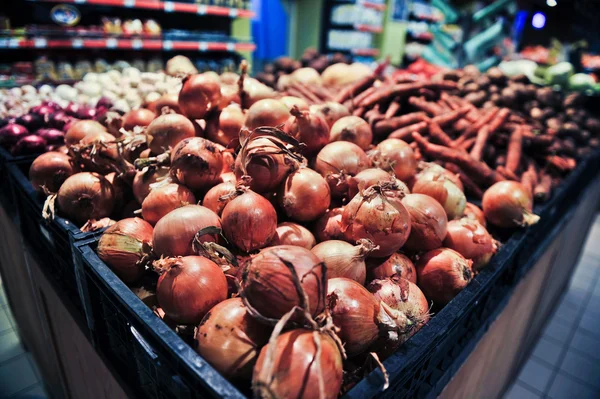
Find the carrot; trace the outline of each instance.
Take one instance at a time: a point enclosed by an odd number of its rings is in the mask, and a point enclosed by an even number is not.
[[[538,184],[538,171],[535,163],[533,159],[529,158],[527,162],[528,167],[527,168],[526,172],[529,172],[531,176],[532,180],[534,186]]]
[[[533,177],[530,171],[525,171],[521,177],[521,183],[530,195],[531,199],[533,199],[534,190],[535,184],[533,180]]]
[[[419,95],[424,97],[425,99],[432,100],[436,98],[437,97],[435,92],[432,90],[425,88],[421,88],[418,92]]]
[[[352,115],[357,116],[363,117],[362,116],[366,110],[366,108],[364,107],[358,107],[353,110]]]
[[[490,135],[490,127],[487,125],[479,129],[475,143],[470,153],[471,157],[477,161],[481,160],[484,148],[487,141]]]
[[[507,180],[520,181],[519,177],[514,174],[514,173],[503,166],[500,165],[496,167],[496,171],[506,178]]]
[[[359,93],[357,93],[357,96],[352,99],[352,103],[354,104],[358,104],[365,98],[374,92],[377,88],[375,87],[370,87],[365,90]]]
[[[319,103],[323,101],[318,96],[308,89],[308,87],[302,84],[296,83],[295,83],[290,86],[302,93],[314,103]]]
[[[451,148],[452,140],[442,129],[435,121],[431,120],[429,123],[429,132],[432,138],[434,139],[441,144],[446,146],[450,146]]]
[[[410,140],[412,136],[410,135],[414,132],[418,132],[421,133],[426,131],[428,127],[428,121],[422,121],[411,125],[400,128],[392,132],[389,136],[389,138],[394,138],[402,140]]]
[[[448,170],[458,175],[461,182],[462,182],[466,192],[476,198],[481,199],[483,196],[483,190],[461,169],[456,165],[452,163],[446,162],[443,166]]]
[[[433,120],[442,127],[447,126],[462,117],[468,112],[467,108],[463,107],[453,111],[434,117]]]
[[[419,122],[425,121],[428,119],[424,112],[416,112],[401,116],[388,119],[376,123],[374,130],[374,135],[384,135],[403,127]]]
[[[332,101],[333,97],[329,91],[324,87],[316,85],[312,84],[314,85],[307,86],[308,89],[323,101]]]
[[[355,96],[359,93],[365,90],[369,87],[375,82],[376,78],[374,75],[370,75],[363,78],[343,88],[341,92],[335,97],[335,101],[339,103],[343,103],[347,100]]]
[[[415,97],[409,97],[409,103],[418,109],[427,113],[432,116],[436,116],[444,113],[444,109],[437,104],[428,102],[422,99]]]
[[[388,98],[398,96],[406,96],[419,91],[419,89],[424,88],[435,90],[449,90],[454,89],[458,86],[453,82],[441,81],[443,82],[422,82],[414,83],[398,84],[391,86],[385,86],[380,88],[363,100],[359,105],[365,107],[371,106]]]
[[[491,120],[489,124],[490,130],[490,134],[492,134],[502,126],[503,124],[507,119],[510,114],[510,110],[506,108],[502,108],[496,115],[494,119]]]
[[[390,104],[387,109],[385,115],[385,119],[389,119],[393,117],[400,109],[401,108],[400,99],[399,97],[395,97]]]
[[[542,147],[550,147],[555,141],[555,137],[550,135],[545,134],[539,135],[535,135],[532,133],[524,130],[523,135],[526,142],[529,146]]]
[[[535,200],[543,202],[547,200],[550,196],[552,188],[552,177],[546,173],[542,173],[538,183],[534,189],[534,196]]]
[[[562,173],[568,172],[572,170],[576,167],[576,163],[575,159],[566,157],[561,157],[556,155],[546,156],[546,160],[549,166],[550,166]]]
[[[513,131],[511,135],[509,140],[506,158],[506,169],[515,174],[519,166],[521,160],[522,144],[523,138],[521,126],[517,126]]]
[[[466,151],[465,152],[470,150],[473,145],[475,144],[476,138],[471,138],[466,140],[457,147],[464,151]]]
[[[422,152],[432,158],[455,164],[468,173],[470,178],[482,185],[488,186],[505,179],[500,176],[483,162],[474,160],[467,153],[454,149],[431,143],[417,132],[412,134],[412,136],[418,144]]]
[[[496,115],[499,111],[499,108],[494,108],[488,113],[482,117],[476,122],[454,142],[457,144],[459,144],[463,141],[471,137],[475,136],[479,129],[491,121]]]
[[[293,96],[301,98],[305,100],[310,104],[314,103],[313,102],[312,100],[307,97],[300,91],[293,87],[288,87],[288,89],[287,90],[290,95]]]

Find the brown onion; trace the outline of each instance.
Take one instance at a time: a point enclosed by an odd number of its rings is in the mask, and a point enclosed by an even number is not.
[[[373,134],[368,122],[357,116],[350,115],[341,118],[335,122],[331,128],[330,137],[330,141],[346,141],[354,143],[364,150],[367,150],[370,146],[373,139]]]
[[[265,248],[261,251],[247,263],[242,275],[241,288],[250,305],[263,316],[277,320],[287,313],[295,306],[300,306],[302,302],[294,285],[293,276],[288,266],[291,265],[295,271],[302,287],[308,298],[307,311],[314,317],[322,312],[325,306],[323,295],[327,288],[327,283],[322,281],[324,270],[320,265],[320,260],[308,250],[298,246],[284,245]]]
[[[57,203],[60,211],[63,216],[74,221],[77,225],[81,225],[90,219],[101,219],[109,216],[112,212],[115,205],[115,198],[113,188],[110,182],[101,175],[95,173],[84,172],[74,174],[65,180],[58,191],[57,198]]]
[[[294,106],[296,106],[302,111],[307,111],[309,110],[309,106],[307,102],[303,99],[298,97],[290,96],[284,96],[278,100],[282,103],[291,111]]]
[[[339,198],[345,196],[348,191],[348,178],[371,166],[371,161],[360,147],[352,143],[343,141],[329,143],[319,152],[315,160],[314,169],[326,179],[330,186],[332,197]]]
[[[208,227],[214,227],[221,228],[221,222],[218,216],[209,209],[199,205],[188,205],[175,209],[164,216],[155,224],[153,239],[154,252],[159,256],[185,256],[195,254],[192,243],[196,238],[201,242],[217,242],[217,234],[205,234],[199,237],[195,237],[199,231]]]
[[[467,201],[464,213],[464,217],[466,217],[470,219],[478,221],[482,226],[486,227],[486,220],[483,211],[477,206]]]
[[[253,130],[260,127],[276,127],[285,124],[290,116],[290,114],[286,106],[278,100],[270,99],[262,99],[253,104],[247,111],[245,125],[248,129]]]
[[[315,220],[324,214],[329,207],[331,199],[329,186],[325,180],[321,175],[309,168],[300,168],[288,176],[281,187],[277,197],[278,204],[287,216],[292,220],[305,222]]]
[[[532,199],[524,186],[520,183],[512,181],[502,181],[495,184],[486,190],[483,196],[482,204],[485,217],[488,221],[496,226],[508,228],[515,227],[524,227],[532,225],[539,221],[539,216],[532,213]]]
[[[178,143],[173,150],[171,156],[171,169],[170,173],[174,180],[184,185],[193,190],[203,190],[211,187],[219,182],[219,178],[223,168],[223,158],[220,150],[211,141],[198,137],[193,137],[182,140]]]
[[[184,79],[183,84],[178,99],[178,103],[184,115],[191,119],[202,119],[210,112],[218,107],[221,99],[221,90],[219,81],[209,74],[204,73],[193,75]]]
[[[76,122],[70,126],[65,136],[65,144],[68,146],[78,144],[81,140],[89,135],[93,135],[101,133],[106,132],[106,128],[98,122],[91,120],[84,120]]]
[[[144,258],[150,255],[152,242],[153,230],[152,226],[147,222],[139,218],[128,218],[119,221],[107,229],[101,237],[98,243],[97,252],[100,259],[106,263],[121,280],[126,283],[133,283],[139,280],[145,272]]]
[[[237,148],[239,141],[239,133],[244,124],[245,118],[244,114],[241,108],[238,104],[231,104],[222,110],[219,116],[219,128],[214,135],[215,130],[207,131],[207,138],[224,146],[229,146],[232,148]]]
[[[343,105],[336,102],[325,102],[327,103],[311,105],[309,109],[311,113],[314,113],[322,116],[325,120],[329,127],[331,128],[335,122],[343,117],[351,115],[350,114],[349,110]]]
[[[361,191],[373,185],[388,182],[390,182],[402,188],[407,194],[410,192],[408,188],[405,184],[382,169],[376,168],[369,168],[363,170],[354,176],[351,176],[348,180],[348,198],[352,198]]]
[[[454,250],[473,262],[472,269],[477,271],[489,263],[490,260],[497,250],[496,245],[492,237],[485,228],[477,221],[467,218],[460,219],[448,222],[448,231],[444,243],[445,246]]]
[[[411,230],[410,235],[405,244],[405,248],[415,251],[426,251],[441,247],[446,234],[448,221],[446,214],[443,208],[434,198],[421,194],[408,194],[402,199],[402,203],[409,212],[411,221]]]
[[[369,280],[379,279],[383,279],[397,275],[415,284],[417,283],[417,275],[415,267],[412,261],[404,254],[397,252],[388,257],[382,258],[369,258],[366,262],[368,276]]]
[[[278,225],[274,236],[269,245],[271,246],[282,245],[292,245],[302,247],[310,250],[316,243],[315,237],[308,229],[301,225],[291,222],[283,222]]]
[[[473,277],[472,267],[472,261],[465,258],[457,252],[448,248],[438,248],[426,253],[418,260],[416,265],[418,277],[419,286],[427,298],[433,301],[439,306],[443,306],[452,300],[459,292],[463,290]]]
[[[196,199],[193,193],[186,187],[175,183],[171,183],[158,187],[154,188],[144,200],[142,204],[142,215],[144,219],[152,225],[155,225],[163,216],[177,208],[196,203]]]
[[[308,156],[314,155],[324,147],[330,140],[330,134],[328,125],[322,117],[317,114],[312,114],[307,111],[301,111],[297,106],[290,110],[291,115],[287,121],[283,129],[286,133],[293,137],[300,142],[306,144],[302,152]]]
[[[342,216],[341,229],[346,240],[354,242],[363,238],[370,240],[380,248],[372,252],[372,256],[381,257],[390,255],[402,247],[408,238],[411,230],[410,215],[401,201],[405,194],[403,190],[399,190],[394,186],[385,184],[380,186],[375,185],[356,195],[345,208]]]
[[[106,174],[113,170],[113,165],[118,164],[120,158],[115,137],[109,133],[104,132],[94,134],[90,134],[83,138],[79,143],[82,146],[87,146],[93,155],[88,156],[86,155],[76,158],[81,161],[81,168],[85,170],[98,172],[102,174]]]
[[[234,379],[251,380],[253,368],[259,354],[260,348],[267,344],[269,337],[269,328],[256,321],[248,312],[240,298],[230,298],[213,307],[205,316],[198,327],[195,338],[197,344],[196,351],[213,366],[216,370],[227,378]]]
[[[130,131],[137,126],[147,126],[156,118],[156,114],[152,111],[148,109],[143,108],[139,108],[128,112],[123,116],[122,121],[122,127],[126,130]]]
[[[269,359],[269,346],[265,346],[261,351],[254,370],[253,381],[253,388],[256,397],[292,398],[305,399],[319,398],[324,399],[334,399],[338,397],[343,381],[343,369],[342,356],[336,344],[330,337],[323,333],[302,329],[296,329],[279,335],[275,342],[268,344],[275,346],[272,359]],[[272,375],[272,379],[267,381],[268,375]],[[314,342],[319,339],[319,346]]]
[[[417,179],[424,174],[429,173],[433,175],[442,175],[448,179],[456,185],[460,190],[460,191],[464,192],[464,187],[460,179],[459,175],[454,173],[443,167],[435,163],[431,162],[419,162],[418,166],[419,172],[415,175],[415,179]],[[414,183],[414,180],[410,183],[411,187]]]
[[[365,258],[376,248],[370,240],[359,240],[356,246],[344,241],[336,240],[330,240],[319,243],[310,251],[324,262],[327,269],[327,276],[329,279],[339,277],[343,277],[351,279],[363,285],[366,280],[366,269]]]
[[[174,93],[164,93],[160,98],[153,102],[148,105],[148,109],[149,109],[158,115],[162,115],[164,111],[172,111],[181,115],[182,111],[178,103],[178,95]]]
[[[209,190],[205,195],[202,201],[202,205],[206,207],[214,212],[221,217],[222,212],[225,207],[235,196],[236,191],[236,187],[235,183],[229,182],[224,182],[216,185]]]
[[[179,324],[198,324],[210,309],[227,298],[227,280],[220,267],[209,259],[199,256],[186,256],[174,258],[165,258],[154,262],[154,269],[161,272],[156,289],[156,293],[159,304],[169,318]]]
[[[220,89],[221,93],[221,99],[219,105],[219,109],[223,109],[230,105],[234,104],[241,104],[241,101],[239,93],[239,89],[237,85],[229,84],[222,84]]]
[[[177,145],[181,141],[187,138],[194,137],[196,133],[195,125],[188,119],[182,115],[178,114],[165,114],[158,117],[151,122],[146,129],[147,141],[149,147],[152,153],[156,155],[161,154]]]
[[[73,168],[70,157],[60,152],[48,152],[37,157],[33,162],[29,170],[29,178],[34,189],[40,191],[44,189],[52,193],[56,193],[67,178],[73,174]]]
[[[320,242],[337,239],[343,239],[343,234],[341,230],[341,221],[344,208],[342,207],[332,209],[327,212],[320,218],[316,221],[313,231],[318,241]]]
[[[165,167],[153,168],[155,167],[151,167],[137,172],[133,180],[132,187],[134,195],[137,201],[141,204],[149,193],[150,193],[151,189],[150,185],[155,183],[167,177],[169,173],[169,168]]]
[[[466,198],[464,193],[448,178],[443,174],[437,172],[429,171],[418,175],[411,190],[414,193],[424,194],[433,198],[441,204],[445,211],[449,220],[462,217],[466,204]]]
[[[394,173],[395,177],[405,182],[407,181],[416,174],[417,162],[412,148],[404,141],[397,139],[387,139],[378,144],[373,154],[373,162],[375,164],[383,169]]]

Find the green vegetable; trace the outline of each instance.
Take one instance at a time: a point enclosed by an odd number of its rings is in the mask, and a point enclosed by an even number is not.
[[[569,89],[576,91],[584,91],[588,89],[593,89],[595,85],[595,81],[590,75],[582,73],[572,75],[569,79]]]
[[[567,62],[561,62],[550,67],[546,70],[545,77],[547,84],[554,85],[567,86],[569,82],[569,78],[574,74],[574,69],[573,65]]]
[[[538,66],[534,61],[528,60],[516,60],[514,61],[505,61],[500,63],[499,67],[504,73],[506,75],[510,77],[522,74],[528,75],[533,74]]]

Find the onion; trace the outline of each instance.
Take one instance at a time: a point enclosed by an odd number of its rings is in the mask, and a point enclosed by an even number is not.
[[[229,85],[236,85],[239,79],[239,75],[237,73],[233,72],[224,72],[220,74],[219,78],[221,83]]]
[[[335,122],[331,128],[330,137],[331,135],[330,141],[346,141],[354,143],[364,150],[367,150],[370,146],[373,139],[372,131],[367,121],[357,116],[350,115],[341,118]]]
[[[213,307],[205,316],[198,327],[195,338],[197,344],[196,351],[213,366],[216,370],[227,378],[249,380],[252,376],[252,370],[259,354],[259,349],[267,343],[269,338],[269,328],[256,321],[248,312],[240,298],[230,298]]]
[[[328,286],[322,286],[324,269],[319,266],[319,259],[307,249],[290,245],[281,245],[264,249],[255,256],[246,264],[242,276],[241,288],[245,297],[250,305],[262,316],[274,319],[279,319],[287,313],[295,306],[300,306],[302,303],[295,286],[292,273],[288,267],[293,267],[300,283],[307,297],[308,301],[306,310],[314,317],[322,312],[325,306],[323,295]]]
[[[153,102],[148,105],[148,109],[149,109],[158,115],[162,115],[164,111],[172,111],[178,114],[182,113],[178,101],[178,95],[174,93],[167,93],[162,95],[159,99]]]
[[[369,280],[379,279],[383,279],[397,275],[415,284],[417,283],[417,275],[415,267],[412,261],[404,254],[396,252],[388,257],[382,258],[369,258],[366,262]]]
[[[348,357],[352,357],[363,353],[382,336],[391,341],[400,334],[408,330],[411,322],[401,312],[396,312],[380,301],[364,287],[355,281],[347,278],[333,278],[328,281],[327,305],[335,325],[339,330],[338,335],[344,344],[344,348]]]
[[[151,189],[150,185],[155,183],[160,180],[168,176],[169,172],[169,168],[165,167],[153,168],[155,167],[151,167],[140,171],[138,171],[134,177],[132,185],[133,193],[138,203],[142,204],[147,195],[150,193]]]
[[[166,114],[158,117],[149,124],[145,131],[148,145],[152,153],[156,155],[161,154],[167,150],[175,147],[181,141],[187,138],[195,137],[196,131],[193,123],[188,119],[182,115],[178,114]]]
[[[261,351],[254,370],[253,381],[253,388],[256,397],[294,398],[311,398],[334,399],[338,397],[343,381],[343,369],[342,356],[336,344],[329,336],[324,333],[302,329],[296,329],[282,334],[273,342],[268,345],[274,345],[272,358],[268,359],[270,346],[264,347]],[[273,379],[267,380],[271,374]],[[316,344],[315,340],[319,340],[319,345]]]
[[[315,161],[314,169],[326,179],[330,187],[332,197],[339,198],[345,196],[348,191],[348,176],[354,176],[363,170],[371,166],[371,162],[363,150],[355,144],[348,142],[341,141],[331,143],[325,146],[318,154]]]
[[[119,162],[119,154],[115,137],[107,132],[99,132],[101,133],[87,135],[78,143],[82,146],[89,146],[89,149],[80,157],[76,158],[81,164],[85,170],[94,171],[104,174],[108,173],[114,168],[111,166]]]
[[[40,191],[46,190],[51,193],[56,193],[65,180],[73,174],[73,168],[69,156],[58,152],[48,152],[37,157],[33,162],[29,170],[29,178],[35,190]]]
[[[310,250],[316,243],[315,237],[308,229],[301,225],[291,222],[283,222],[278,225],[274,236],[269,245],[271,246],[280,245],[292,245],[302,247]]]
[[[277,226],[277,214],[272,204],[266,199],[260,195],[250,190],[245,190],[225,206],[222,213],[222,218],[223,232],[227,240],[238,248],[245,252],[251,252],[260,249],[267,245],[274,236]]]
[[[224,146],[229,146],[233,148],[237,147],[239,143],[239,134],[244,123],[245,117],[239,105],[235,104],[231,104],[222,110],[219,116],[219,129],[207,130],[207,138]]]
[[[496,245],[493,239],[486,229],[477,221],[467,218],[460,219],[448,222],[448,232],[444,240],[444,246],[452,249],[464,256],[464,257],[473,261],[472,267],[476,272],[489,263],[490,260],[497,250]]]
[[[94,119],[98,116],[101,111],[98,109],[90,107],[85,106],[81,106],[75,116],[80,119],[85,120],[89,120]]]
[[[61,145],[64,143],[65,133],[60,130],[52,128],[39,129],[36,134],[41,137],[50,145]]]
[[[395,177],[405,182],[407,181],[416,174],[417,162],[412,148],[404,141],[397,139],[387,139],[378,144],[373,155],[373,160],[374,164],[385,170],[394,173]]]
[[[321,242],[329,240],[343,239],[343,234],[341,230],[341,226],[342,216],[344,209],[341,207],[332,209],[327,212],[320,218],[316,221],[313,231],[318,241]]]
[[[210,112],[218,107],[221,99],[221,94],[220,85],[217,79],[208,74],[197,74],[188,77],[183,80],[183,85],[179,94],[178,103],[184,115],[191,119],[202,119]]]
[[[327,276],[329,279],[339,277],[343,277],[351,279],[363,285],[366,280],[366,268],[365,259],[376,247],[371,241],[362,239],[358,241],[356,246],[344,241],[336,240],[330,240],[319,243],[310,251],[324,262],[327,269]]]
[[[460,179],[459,175],[454,173],[439,165],[431,162],[419,162],[418,168],[422,170],[415,175],[415,180],[419,178],[424,174],[432,172],[432,176],[436,174],[442,175],[448,179],[456,185],[460,190],[464,192],[464,187]],[[411,185],[415,183],[413,181]]]
[[[132,110],[125,114],[122,119],[122,127],[126,130],[130,131],[137,126],[147,126],[156,118],[156,114],[150,110],[143,108]]]
[[[246,95],[244,102],[245,107],[250,107],[259,101],[266,99],[270,99],[276,97],[276,92],[271,88],[253,78],[246,77],[244,80],[244,84],[243,88]]]
[[[12,155],[17,156],[35,154],[43,153],[47,144],[44,138],[36,135],[29,135],[22,138],[12,147],[11,152]]]
[[[43,119],[39,115],[35,114],[26,114],[21,116],[16,119],[16,123],[26,128],[30,131],[35,131],[43,125]],[[55,110],[50,109],[52,113]]]
[[[443,306],[449,302],[461,291],[462,291],[471,280],[473,276],[471,265],[472,261],[466,259],[460,254],[452,249],[444,248],[438,248],[426,253],[418,260],[416,265],[418,277],[419,286],[427,298],[433,301],[439,306]]]
[[[110,109],[113,105],[113,101],[106,97],[100,97],[97,102],[96,104],[96,108],[101,108]]]
[[[192,137],[180,141],[173,149],[171,156],[171,176],[178,182],[193,190],[204,190],[218,183],[221,172],[223,168],[223,160],[221,152],[211,141],[198,137]]]
[[[88,120],[82,120],[76,122],[70,126],[65,136],[65,143],[69,146],[77,144],[83,139],[88,136],[96,135],[102,133],[106,132],[105,127],[96,121]]]
[[[115,196],[113,188],[110,182],[102,176],[96,173],[83,172],[77,173],[67,178],[63,183],[57,193],[57,203],[60,211],[63,216],[74,221],[77,225],[81,225],[90,219],[101,219],[109,216],[112,212],[115,205]]]
[[[51,114],[47,117],[48,125],[53,128],[62,130],[67,124],[70,120],[70,118],[65,111],[61,110],[60,110]]]
[[[179,324],[199,324],[202,319],[213,307],[227,298],[227,280],[220,267],[209,259],[199,256],[184,256],[186,257],[168,258],[162,259],[154,262],[154,267],[162,272],[157,284],[156,293],[159,304],[167,316]]]
[[[212,233],[196,237],[198,232],[208,227],[214,227],[221,228],[221,222],[218,216],[209,209],[199,205],[188,205],[176,209],[163,216],[156,224],[154,229],[153,242],[154,252],[159,256],[185,256],[195,254],[193,247],[193,241],[197,240],[200,242],[217,242],[217,235]]]
[[[150,255],[153,231],[152,226],[147,222],[139,218],[128,218],[119,221],[107,229],[101,237],[98,243],[97,251],[99,258],[103,260],[120,279],[127,283],[133,283],[139,280],[143,275],[145,271],[144,258]]]
[[[71,102],[63,109],[71,116],[76,116],[78,113],[81,107],[80,105]]]
[[[223,109],[230,105],[237,104],[241,104],[241,101],[239,93],[239,89],[237,85],[231,84],[222,84],[220,89],[221,95],[221,99],[219,105],[219,109]]]
[[[315,220],[324,214],[329,207],[331,199],[329,186],[323,177],[311,169],[307,168],[300,168],[288,176],[281,187],[277,197],[278,204],[287,216],[292,220],[305,222]]]
[[[409,237],[405,244],[405,248],[415,251],[426,251],[441,247],[446,234],[448,221],[446,214],[443,208],[434,198],[421,194],[408,194],[402,199],[402,203],[406,208],[410,215],[411,232]]]
[[[248,129],[253,130],[257,128],[266,126],[271,127],[276,127],[285,124],[290,116],[290,114],[286,106],[279,101],[272,99],[262,99],[253,104],[247,111],[245,125]]]
[[[61,108],[58,104],[51,102],[47,102],[37,107],[35,107],[35,112],[32,108],[32,112],[33,110],[37,116],[42,116],[40,117],[44,118]]]
[[[387,172],[378,168],[369,168],[363,170],[354,176],[351,176],[348,180],[348,198],[352,198],[361,191],[373,185],[388,182],[390,182],[398,186],[408,194],[410,192],[408,188],[404,183],[392,176]]]
[[[403,191],[392,185],[386,183],[380,186],[375,185],[356,195],[345,208],[342,216],[341,229],[346,240],[354,242],[362,238],[370,240],[380,248],[372,252],[372,256],[381,257],[390,255],[402,247],[409,237],[411,229],[410,215],[402,203]]]
[[[483,210],[486,219],[495,226],[508,228],[515,227],[523,227],[533,225],[539,221],[539,216],[532,213],[532,199],[529,193],[521,183],[510,181],[502,181],[495,184],[485,191],[482,202]]]
[[[308,155],[314,155],[324,147],[329,141],[329,128],[323,118],[317,114],[312,114],[307,111],[302,111],[296,107],[290,111],[291,115],[287,121],[283,129],[288,134],[300,142],[306,144],[302,152]]]
[[[335,122],[343,117],[351,115],[348,109],[343,105],[336,102],[325,102],[327,103],[311,105],[309,109],[311,113],[314,113],[322,116],[331,129]]]
[[[175,209],[188,205],[196,203],[196,199],[193,193],[187,187],[174,183],[169,184],[152,189],[148,195],[144,200],[142,204],[142,215],[145,220],[153,226],[165,215]]]
[[[21,139],[30,134],[26,127],[13,123],[9,123],[0,129],[0,145],[6,148],[10,148],[15,144]]]
[[[290,96],[283,96],[278,100],[282,103],[287,107],[290,112],[294,106],[298,107],[299,110],[303,111],[307,111],[309,110],[309,106],[307,102],[303,99],[298,97]]]
[[[319,86],[322,84],[320,75],[318,71],[313,68],[308,67],[305,67],[294,70],[290,75],[292,82],[296,82],[305,85],[315,85]]]
[[[202,205],[216,213],[217,215],[221,216],[222,212],[225,207],[235,196],[236,191],[236,187],[235,183],[229,182],[223,182],[212,187],[205,195],[202,201]]]
[[[473,204],[467,201],[464,213],[464,217],[466,217],[470,219],[478,221],[482,226],[486,227],[486,222],[485,217],[483,212],[480,208]]]
[[[433,198],[441,204],[445,211],[449,220],[462,217],[466,204],[466,198],[464,193],[449,179],[445,175],[430,171],[419,175],[416,179],[412,189],[413,193],[425,194]]]

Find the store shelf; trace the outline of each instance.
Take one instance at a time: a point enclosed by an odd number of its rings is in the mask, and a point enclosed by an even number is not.
[[[362,49],[352,49],[351,52],[354,55],[361,56],[374,57],[378,56],[380,52],[379,49],[369,48],[366,48]]]
[[[386,5],[384,4],[372,3],[368,2],[365,2],[361,3],[365,8],[369,8],[384,12],[386,9]]]
[[[168,13],[171,12],[192,13],[202,15],[225,16],[233,18],[253,18],[255,15],[254,11],[224,7],[176,2],[152,0],[59,0],[26,0],[33,2],[64,3],[69,3],[81,5],[92,5],[142,9],[157,10],[161,10]]]
[[[152,39],[118,39],[114,38],[100,39],[62,39],[58,40],[42,38],[18,39],[14,38],[4,39],[0,39],[0,49],[19,49],[34,48],[38,49],[51,48],[92,49],[146,50],[162,51],[254,51],[256,46],[252,43],[246,43],[194,41],[176,41]]]
[[[377,26],[362,24],[357,24],[353,26],[356,30],[364,32],[378,33],[382,33],[383,31],[383,27],[381,26]]]

